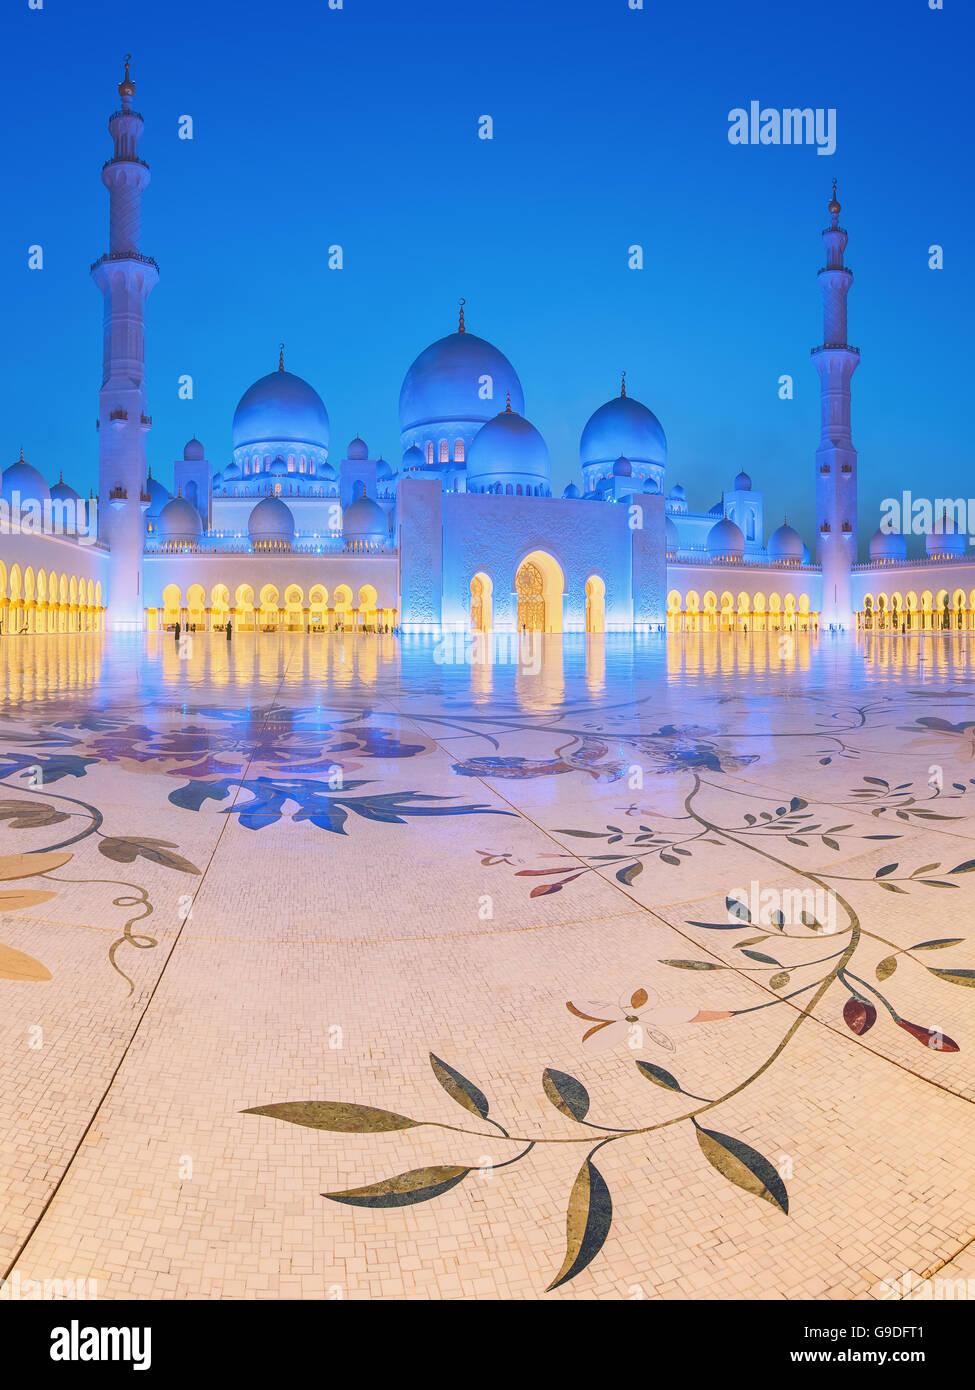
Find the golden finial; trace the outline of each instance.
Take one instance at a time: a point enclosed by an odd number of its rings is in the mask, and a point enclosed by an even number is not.
[[[626,397],[626,373],[624,370],[622,374],[621,393],[621,397],[624,398]]]
[[[460,306],[458,333],[466,333],[464,310],[464,306],[466,302],[466,298],[461,298],[459,302]]]
[[[834,177],[833,186],[832,198],[829,204],[828,209],[831,214],[838,215],[841,210],[841,206],[837,198],[837,181]]]
[[[135,91],[135,85],[130,76],[130,69],[131,53],[124,54],[124,67],[125,69],[123,81],[119,84],[118,90],[121,97],[129,97],[133,95]]]
[[[284,348],[284,344],[283,342],[279,344],[279,361],[278,368],[279,372],[285,371],[284,364],[283,352]]]
[[[510,390],[506,394],[506,409],[505,413],[512,413],[511,406]]]

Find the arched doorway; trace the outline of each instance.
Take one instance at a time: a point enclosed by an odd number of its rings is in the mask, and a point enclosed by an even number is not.
[[[564,578],[561,568],[551,555],[541,551],[533,551],[521,563],[515,576],[515,590],[517,602],[517,630],[547,633],[562,633],[562,602],[564,590]]]
[[[477,572],[470,581],[470,624],[473,632],[491,632],[493,619],[493,584],[489,576],[483,572]]]
[[[352,595],[351,588],[344,584],[336,587],[334,598],[335,629],[342,632],[351,626],[352,602]]]
[[[377,624],[377,615],[376,608],[378,596],[375,587],[369,583],[359,587],[357,599],[360,617],[359,622],[362,630],[375,631]]]
[[[242,631],[255,631],[254,591],[251,585],[244,583],[237,587],[235,597],[236,626]]]
[[[262,630],[278,631],[279,627],[279,596],[278,589],[273,584],[268,584],[262,587],[260,595],[260,626]]]
[[[586,632],[592,634],[605,632],[605,583],[599,575],[592,575],[587,580],[585,585],[586,605]]]

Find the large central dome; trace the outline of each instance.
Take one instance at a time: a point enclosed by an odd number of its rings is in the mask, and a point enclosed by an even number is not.
[[[258,380],[245,392],[236,409],[233,422],[233,446],[235,450],[265,443],[295,443],[327,448],[329,437],[329,419],[324,403],[314,388],[301,378],[280,368]]]
[[[495,416],[510,393],[512,411],[523,412],[524,400],[521,384],[510,361],[489,342],[462,329],[437,341],[419,355],[408,370],[401,389],[399,405],[400,428],[404,447],[428,439],[463,437],[468,444],[479,427]]]

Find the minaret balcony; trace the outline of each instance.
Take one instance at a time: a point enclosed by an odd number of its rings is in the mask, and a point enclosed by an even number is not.
[[[842,525],[842,532],[845,534],[851,534],[853,529],[852,525],[848,521],[844,521]]]
[[[153,267],[158,272],[158,264],[152,257],[146,256],[136,251],[119,251],[106,253],[97,259],[90,267],[90,272],[94,272],[99,266],[108,262],[129,260]]]
[[[812,356],[825,351],[840,350],[849,352],[859,356],[860,352],[860,348],[841,342],[830,342],[819,346],[813,347],[810,351]]]
[[[110,416],[110,423],[117,429],[122,428],[126,423],[128,419],[128,411],[124,409],[120,408],[111,411]]]
[[[140,491],[140,511],[144,513],[148,510],[152,500],[151,495],[144,491]]]
[[[117,511],[123,508],[127,500],[127,490],[119,485],[110,490],[109,495],[109,504],[112,509]]]
[[[145,431],[152,427],[152,416],[142,413],[140,417],[140,422],[141,428]]]
[[[116,155],[104,162],[102,166],[103,171],[112,165],[124,163],[135,163],[140,165],[148,170],[150,166],[145,160],[133,155]]]

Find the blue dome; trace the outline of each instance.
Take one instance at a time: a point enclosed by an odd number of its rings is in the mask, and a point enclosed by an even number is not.
[[[742,471],[735,477],[734,484],[734,491],[750,491],[752,487],[752,482],[750,477],[746,472]]]
[[[613,473],[615,477],[632,477],[632,466],[630,460],[624,456],[620,456],[615,462],[613,468]]]
[[[898,532],[886,532],[879,527],[869,541],[869,556],[871,561],[886,560],[905,560],[907,555],[907,544],[906,537]]]
[[[271,477],[279,477],[287,475],[288,470],[286,461],[280,454],[271,461],[267,471]]]
[[[63,481],[63,474],[59,474],[59,482],[50,487],[50,495],[53,500],[58,500],[74,502],[81,500],[79,495],[75,489]]]
[[[346,457],[351,461],[360,461],[368,459],[368,445],[357,435],[353,441],[352,440],[348,446]]]
[[[415,444],[414,444],[404,452],[402,460],[402,471],[405,473],[418,471],[424,468],[425,462],[423,451]]]
[[[385,541],[388,537],[388,523],[385,511],[373,500],[363,496],[343,510],[343,534],[350,539],[373,541]]]
[[[513,367],[504,354],[487,341],[467,332],[456,332],[433,343],[416,358],[405,376],[400,393],[399,408],[400,428],[404,436],[425,426],[445,424],[468,425],[488,422],[498,403],[510,392],[512,411],[522,412],[524,408],[522,387]],[[492,397],[484,400],[480,394],[484,377],[491,378]]]
[[[744,555],[744,535],[740,528],[730,519],[722,518],[711,527],[706,539],[706,548],[709,556],[738,558]]]
[[[184,446],[183,457],[184,461],[198,461],[204,459],[204,446],[195,436]]]
[[[202,522],[199,512],[187,499],[177,497],[170,500],[162,509],[159,515],[159,530],[164,540],[190,541],[198,540],[202,533]]]
[[[953,520],[945,514],[935,522],[935,529],[927,533],[925,539],[926,553],[930,556],[962,556],[968,554],[967,536],[958,530]],[[4,474],[4,483],[6,483],[6,474]]]
[[[563,494],[563,498],[576,499],[580,498],[580,492],[575,483],[570,482],[564,490]]]
[[[240,467],[236,462],[232,461],[223,471],[223,478],[224,482],[237,482],[242,476],[242,471]]]
[[[666,437],[659,421],[649,409],[638,401],[628,396],[619,396],[599,407],[590,418],[583,431],[580,444],[581,464],[612,464],[622,455],[635,465],[648,464],[665,466],[667,455]]]
[[[803,543],[799,534],[789,524],[785,523],[774,531],[769,538],[767,545],[767,553],[770,559],[802,562]]]
[[[387,481],[392,479],[393,475],[393,471],[390,464],[386,460],[380,456],[376,465],[376,476],[378,481]]]
[[[31,500],[43,502],[50,499],[51,491],[39,472],[21,457],[19,460],[3,470],[0,494],[8,504],[12,504],[14,499],[13,494],[18,493],[21,505]]]
[[[329,437],[329,422],[325,405],[316,391],[304,380],[289,372],[280,370],[271,373],[254,383],[243,395],[234,414],[232,434],[234,449],[265,443],[284,442],[303,443],[326,449]]]
[[[247,525],[248,533],[251,543],[259,546],[274,543],[290,545],[294,539],[295,525],[293,516],[287,505],[278,498],[269,496],[258,502],[250,512]]]
[[[467,458],[467,476],[470,487],[520,485],[533,487],[542,484],[547,490],[550,478],[550,459],[548,449],[539,431],[520,414],[511,409],[501,412],[483,426],[474,439]]]

